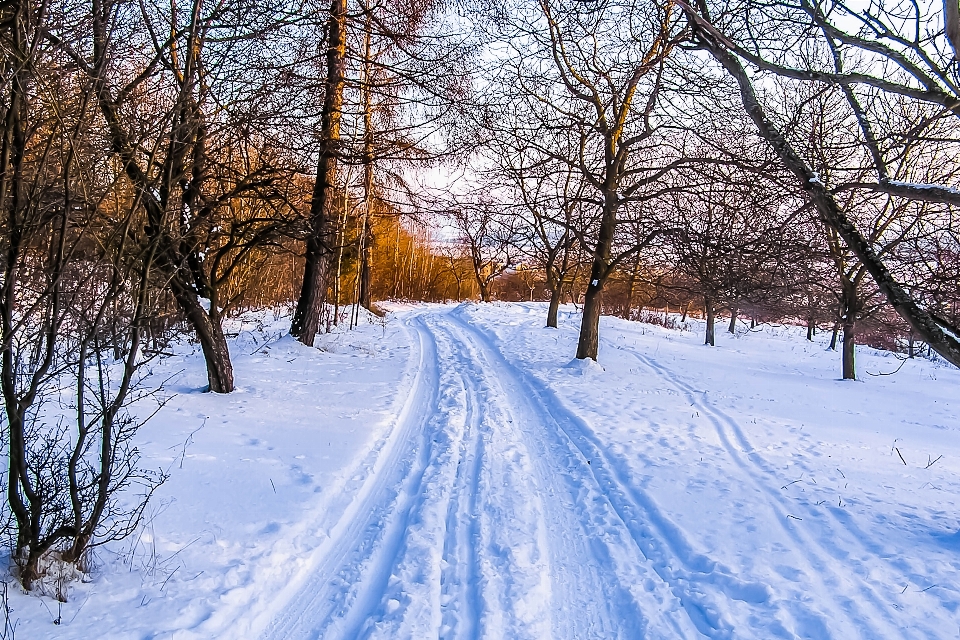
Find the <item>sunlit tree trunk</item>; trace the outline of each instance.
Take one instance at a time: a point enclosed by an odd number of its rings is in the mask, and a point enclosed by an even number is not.
[[[304,274],[297,306],[291,325],[291,334],[305,345],[312,346],[318,331],[334,254],[336,184],[340,146],[340,129],[345,78],[346,38],[347,0],[332,0],[329,12],[327,35],[327,73],[324,102],[321,114],[320,151],[310,210],[309,233],[306,243]]]

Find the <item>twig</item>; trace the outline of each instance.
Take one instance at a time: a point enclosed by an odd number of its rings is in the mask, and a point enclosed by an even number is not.
[[[273,344],[282,337],[282,334],[277,336],[277,338],[266,338],[263,343],[262,343],[251,353],[248,355],[252,356],[256,354],[266,347]],[[254,338],[254,339],[256,343],[256,339]]]
[[[925,467],[925,469],[929,469],[932,465],[939,461],[943,456],[942,453],[937,459],[931,460],[930,461],[930,456],[928,453],[928,463]]]
[[[164,588],[167,583],[176,573],[179,570],[180,566],[178,566],[163,582],[160,589],[160,592],[162,592]]]
[[[907,361],[907,359],[903,359],[897,369],[891,372],[884,372],[874,373],[867,371],[868,375],[875,376],[886,376],[893,375],[899,372],[899,371],[904,365]]]
[[[11,614],[11,609],[9,603],[8,585],[5,580],[0,583],[2,586],[0,589],[0,598],[2,598],[2,604],[4,619],[4,626],[2,636],[2,640],[15,640],[16,623],[11,624],[10,618]]]
[[[56,619],[54,619],[52,612],[46,604],[41,596],[39,600],[42,605],[47,611],[51,618],[54,624],[59,624]]]
[[[788,483],[781,487],[782,490],[785,490],[788,486],[792,486],[791,485],[802,481],[803,474],[801,474],[800,478],[791,482]]]
[[[787,514],[787,517],[790,518],[800,521],[802,521],[802,518],[797,517],[791,514]]]
[[[89,599],[90,599],[89,594],[80,605],[77,609],[75,613],[70,622],[71,625],[78,615],[80,611],[86,603]]]
[[[907,466],[907,464],[902,454],[899,449],[900,448],[895,447],[895,449],[904,465]]]
[[[203,533],[200,534],[190,542],[185,545],[179,549],[164,561],[163,564],[169,564],[173,560],[181,553],[201,539],[202,539]]]
[[[187,437],[182,444],[181,459],[180,457],[179,467],[181,470],[185,457],[185,453],[186,449],[189,445],[193,443],[193,436],[198,432],[205,427],[206,422],[209,417],[205,416],[201,425],[191,432]]]

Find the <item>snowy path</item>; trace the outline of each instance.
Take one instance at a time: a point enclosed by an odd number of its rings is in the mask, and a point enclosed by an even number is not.
[[[269,625],[264,638],[315,638],[320,631],[327,636],[353,637],[357,635],[357,627],[378,603],[409,522],[415,501],[424,499],[421,492],[427,466],[430,462],[434,443],[430,434],[430,419],[437,401],[438,379],[436,348],[427,335],[411,358],[419,361],[409,396],[393,428],[374,448],[377,460],[364,466],[368,475],[359,492],[331,529],[329,543],[299,569],[299,574],[310,574],[299,586],[298,593],[289,597],[291,602]]]
[[[420,345],[420,373],[396,430],[402,433],[369,483],[360,504],[343,515],[321,560],[309,566],[312,575],[268,627],[263,638],[540,638],[695,637],[699,628],[709,636],[728,637],[710,618],[708,596],[684,585],[685,581],[645,558],[641,545],[650,545],[636,521],[628,526],[616,504],[627,492],[570,439],[560,421],[573,421],[519,375],[483,337],[450,313],[410,317],[406,323]]]
[[[286,335],[287,319],[257,313],[236,321],[233,349],[243,386],[228,396],[200,393],[205,370],[189,342],[156,370],[176,394],[143,432],[144,460],[171,473],[137,536],[100,552],[101,567],[89,582],[71,584],[67,603],[12,591],[10,598],[18,638],[148,640],[542,639],[948,639],[960,630],[960,371],[925,360],[898,361],[892,354],[862,348],[857,358],[863,371],[899,373],[852,382],[837,380],[837,356],[789,325],[719,335],[717,348],[705,348],[696,325],[679,330],[603,317],[599,363],[572,360],[580,317],[573,307],[562,310],[559,329],[545,329],[543,303],[398,306],[387,322],[371,318],[358,329],[325,333],[316,349],[304,347]]]
[[[892,567],[871,567],[871,581],[846,569],[851,556],[873,556],[878,552],[853,522],[808,506],[801,509],[778,489],[780,477],[751,443],[741,425],[655,358],[619,345],[656,383],[681,397],[710,423],[710,430],[688,427],[686,435],[727,485],[739,487],[733,509],[750,504],[747,529],[764,522],[792,567],[772,590],[769,582],[741,577],[736,569],[707,554],[644,488],[645,482],[617,448],[608,446],[582,417],[565,406],[544,383],[506,358],[494,337],[464,318],[463,308],[410,313],[403,320],[414,343],[419,343],[419,371],[402,414],[354,507],[344,512],[321,559],[306,568],[311,574],[267,628],[263,640],[307,638],[579,638],[898,637],[902,631],[874,584],[897,577]],[[805,518],[819,523],[815,530],[794,526]],[[836,596],[811,598],[810,593],[830,593]]]

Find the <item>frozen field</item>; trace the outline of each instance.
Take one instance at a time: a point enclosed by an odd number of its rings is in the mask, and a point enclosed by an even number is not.
[[[188,639],[443,638],[543,639],[630,638],[958,638],[960,629],[960,370],[863,348],[857,356],[861,382],[839,381],[839,355],[825,349],[829,334],[810,344],[796,327],[742,328],[736,337],[718,330],[718,347],[705,348],[697,321],[688,332],[603,317],[599,363],[573,361],[579,318],[570,307],[562,310],[560,330],[543,328],[546,308],[538,303],[395,307],[385,323],[322,336],[312,350],[285,336],[286,320],[261,313],[233,326],[238,392],[224,396],[203,393],[203,362],[186,343],[154,369],[172,398],[141,432],[144,465],[170,471],[136,537],[98,550],[98,568],[87,582],[71,584],[66,604],[9,589],[16,638]]]

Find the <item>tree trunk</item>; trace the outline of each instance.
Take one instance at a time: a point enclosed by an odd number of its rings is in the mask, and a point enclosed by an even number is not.
[[[604,191],[604,208],[596,246],[594,252],[590,278],[584,298],[584,305],[577,354],[578,359],[593,358],[596,362],[598,353],[599,325],[602,300],[602,288],[606,280],[617,220],[617,196],[615,188],[608,188]]]
[[[843,379],[856,380],[855,359],[856,335],[856,323],[844,321],[843,326],[842,357],[842,375]]]
[[[26,389],[21,388],[20,359],[15,352],[16,334],[24,332],[24,324],[16,319],[21,283],[20,268],[29,264],[27,256],[32,239],[27,209],[31,206],[24,167],[31,113],[30,97],[34,84],[30,37],[34,32],[35,9],[30,2],[17,2],[6,8],[4,65],[6,71],[12,71],[7,78],[6,110],[0,142],[0,204],[3,208],[3,241],[6,247],[0,282],[0,336],[0,382],[7,420],[8,458],[7,500],[16,522],[16,540],[13,560],[19,564],[26,558],[26,563],[21,565],[20,582],[28,591],[37,577],[36,567],[41,551],[37,546],[41,534],[43,497],[37,493],[27,462],[28,451],[27,412],[36,402],[40,381],[46,376],[52,362],[53,346],[60,314],[58,274],[63,263],[45,264],[53,285],[45,303],[50,308],[40,316],[34,362],[29,365],[30,375],[26,376]],[[61,213],[62,229],[66,226],[66,211]],[[57,252],[62,259],[62,250]]]
[[[729,325],[728,329],[728,333],[732,334],[736,334],[736,326],[738,314],[738,308],[735,306],[733,306],[730,311],[731,311],[731,316]]]
[[[960,60],[960,4],[955,0],[943,0],[944,12],[943,10],[944,17],[945,35],[953,50],[955,59]]]
[[[600,286],[591,284],[597,280],[593,280],[587,290],[584,298],[582,318],[578,344],[577,359],[583,359],[590,358],[596,361],[598,356],[599,322],[601,312],[602,292]]]
[[[291,334],[305,345],[313,346],[319,328],[333,254],[332,229],[335,216],[335,190],[337,174],[345,68],[346,20],[347,0],[332,0],[329,12],[328,27],[327,72],[324,101],[321,116],[321,143],[316,179],[312,195],[310,217],[310,235],[307,239],[303,282],[291,326]]]
[[[372,234],[368,234],[367,238],[365,239],[361,253],[361,265],[359,295],[359,301],[362,307],[372,312],[371,283],[372,278],[371,271],[370,246],[372,239]]]
[[[636,280],[639,268],[639,254],[630,273],[628,281],[628,287],[625,304],[622,313],[622,318],[626,320],[631,320],[631,310]]]
[[[31,80],[29,73],[32,67],[21,62],[9,82],[6,111],[0,143],[0,206],[4,207],[5,257],[0,285],[0,312],[2,316],[2,340],[0,344],[0,380],[7,422],[8,454],[7,498],[17,524],[17,534],[13,560],[19,561],[21,554],[30,547],[30,516],[21,491],[21,478],[30,479],[26,474],[24,413],[28,404],[21,396],[18,387],[18,359],[14,352],[14,338],[17,322],[14,312],[17,306],[20,281],[20,267],[23,257],[21,244],[27,234],[23,224],[24,192],[23,164],[27,142],[25,121],[29,112],[28,102]],[[28,56],[28,22],[33,15],[26,2],[11,10],[10,37],[12,46],[11,58],[26,61]],[[21,575],[20,579],[26,589],[30,589],[29,578]]]
[[[231,393],[234,389],[234,375],[226,338],[222,326],[222,318],[216,307],[216,301],[211,299],[209,312],[201,305],[195,287],[181,270],[169,278],[169,287],[173,294],[178,307],[196,334],[200,342],[208,377],[208,390],[215,393]]]
[[[860,308],[860,302],[855,282],[851,281],[848,277],[841,275],[842,297],[841,295],[842,307],[841,321],[843,332],[842,359],[842,378],[856,380],[855,359],[856,335],[857,324]]]
[[[558,312],[560,303],[561,295],[560,287],[555,285],[550,287],[551,295],[548,310],[546,327],[558,328]]]
[[[367,311],[372,311],[371,290],[371,261],[370,252],[373,239],[371,228],[374,191],[374,128],[372,120],[372,106],[371,69],[373,62],[371,58],[372,42],[372,16],[365,1],[363,7],[366,14],[364,28],[363,115],[364,130],[363,134],[364,204],[361,238],[361,262],[358,301]]]
[[[814,324],[814,320],[812,317],[808,317],[807,322],[807,330],[806,339],[812,342],[815,334]]]
[[[704,305],[706,320],[705,341],[705,345],[715,346],[715,311],[712,300],[708,297],[704,297]]]
[[[682,311],[681,323],[685,323],[687,319],[687,316],[689,307],[689,303],[688,303],[684,305],[683,304]]]
[[[188,320],[195,330],[199,339],[206,366],[209,387],[209,391],[216,393],[231,393],[234,389],[234,376],[227,343],[221,324],[215,313],[208,314],[196,300],[187,300],[181,303],[181,308],[185,310]]]
[[[490,302],[489,284],[485,282],[482,278],[478,277],[477,279],[479,291],[481,298],[481,302]]]

